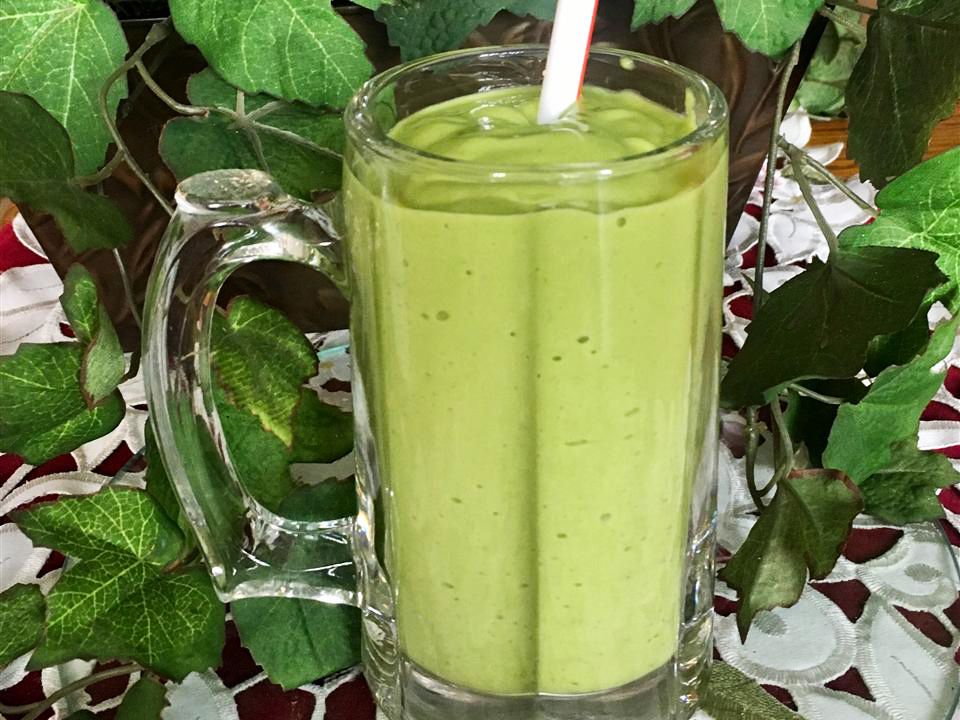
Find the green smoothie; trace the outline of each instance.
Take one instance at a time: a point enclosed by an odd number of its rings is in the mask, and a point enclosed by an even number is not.
[[[667,146],[692,132],[694,120],[634,94],[586,87],[577,113],[549,127],[536,124],[537,87],[488,91],[431,106],[400,121],[389,134],[397,142],[458,163],[427,157],[399,165],[373,157],[349,157],[345,193],[354,298],[355,357],[377,449],[385,527],[385,568],[393,588],[401,651],[410,661],[443,680],[479,692],[577,694],[609,689],[637,680],[672,660],[678,640],[690,487],[712,398],[699,387],[712,388],[717,369],[727,148],[720,144],[663,163],[623,159]],[[572,164],[608,162],[586,182]],[[544,170],[565,163],[564,173]]]

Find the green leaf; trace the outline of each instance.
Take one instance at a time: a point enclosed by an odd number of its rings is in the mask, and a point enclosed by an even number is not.
[[[936,366],[947,356],[955,340],[960,322],[959,316],[951,322],[939,327],[933,335],[924,352],[906,365],[888,368],[878,376],[863,399],[855,405],[845,405],[840,408],[823,457],[824,466],[843,470],[857,485],[890,464],[894,444],[907,438],[915,438],[921,413],[943,382],[947,368],[936,370]]]
[[[231,609],[241,640],[272,681],[289,690],[359,663],[360,617],[357,608],[289,598],[257,598],[232,602]]]
[[[44,107],[68,133],[78,174],[91,174],[102,164],[111,136],[99,110],[98,95],[109,74],[123,63],[128,47],[119,23],[111,10],[101,0],[0,0],[0,90],[28,94]],[[121,78],[113,86],[108,97],[108,108],[112,118],[120,101],[127,93],[125,78]],[[34,134],[20,136],[20,141],[29,138],[28,149],[34,143]]]
[[[808,570],[813,579],[822,579],[832,571],[857,514],[864,508],[858,488],[839,471],[815,469],[793,472],[778,484],[775,496],[753,527],[744,543],[719,574],[721,578],[738,592],[740,600],[737,622],[741,637],[745,640],[752,620],[759,611],[791,606],[797,602],[806,583]]]
[[[125,404],[119,392],[115,391],[93,409],[89,408],[80,386],[80,373],[84,352],[79,343],[42,344],[22,344],[14,355],[0,357],[0,451],[12,452],[22,456],[27,462],[37,465],[51,458],[72,450],[113,430],[125,416]]]
[[[838,412],[838,406],[822,402],[813,398],[803,396],[791,389],[788,393],[788,404],[784,418],[793,441],[797,446],[802,442],[806,447],[812,464],[818,467],[822,465],[822,456],[827,444],[830,430]],[[867,392],[867,387],[858,379],[842,379],[840,380],[809,380],[802,383],[803,387],[826,396],[839,398],[848,402],[858,402]]]
[[[923,522],[943,517],[943,508],[937,498],[935,490],[960,482],[960,476],[946,457],[938,453],[919,451],[914,438],[909,438],[892,445],[889,463],[860,484],[867,512],[885,521],[900,525],[913,522]]]
[[[314,191],[339,189],[341,177],[341,158],[344,142],[344,126],[340,114],[322,111],[299,103],[291,104],[263,95],[251,95],[244,98],[244,111],[249,114],[270,103],[274,103],[255,118],[258,124],[238,127],[228,118],[217,114],[196,118],[177,118],[167,123],[160,140],[160,152],[165,162],[179,179],[209,170],[239,168],[262,169],[270,173],[285,190],[298,197],[309,199]],[[207,69],[191,77],[188,86],[189,100],[196,105],[235,108],[236,90]],[[263,154],[258,157],[257,142]],[[290,132],[303,139],[291,138]]]
[[[766,692],[756,681],[727,663],[714,661],[711,670],[707,687],[702,703],[702,709],[716,720],[803,720],[801,716],[793,712]]]
[[[840,236],[841,246],[847,248],[878,246],[921,249],[938,253],[937,265],[948,278],[950,285],[946,292],[960,288],[960,178],[960,146],[929,160],[891,183],[877,194],[876,203],[881,212],[877,220],[870,225],[847,228]]]
[[[780,0],[715,0],[718,11],[724,28],[738,35],[745,45],[752,50],[757,51],[769,56],[778,56],[787,50],[798,40],[804,36],[814,13],[824,4],[824,0],[791,0],[787,2]]]
[[[162,711],[167,704],[166,697],[166,688],[158,681],[150,677],[141,677],[126,693],[116,715],[116,720],[160,720]]]
[[[765,392],[786,383],[805,378],[841,378],[854,376],[862,368],[868,344],[875,336],[895,332],[913,319],[928,290],[941,284],[942,276],[935,266],[936,257],[931,253],[870,247],[839,251],[825,264],[814,261],[808,270],[793,278],[772,293],[758,316],[749,326],[747,342],[731,362],[721,387],[721,397],[727,407],[762,404]]]
[[[653,23],[660,23],[669,16],[679,18],[692,7],[696,0],[635,0],[631,24],[631,29],[636,29],[646,24]]]
[[[352,478],[346,480],[330,479],[314,485],[297,487],[282,502],[279,509],[279,514],[290,519],[317,522],[334,520],[355,515],[357,511],[357,495],[355,482]]]
[[[895,333],[876,337],[870,342],[864,366],[864,371],[873,378],[889,366],[906,364],[922,351],[929,340],[930,334],[928,319],[929,304],[924,304],[918,311],[913,320],[906,326]]]
[[[56,549],[79,561],[67,570],[47,596],[47,625],[43,642],[31,658],[30,667],[36,669],[74,658],[129,658],[178,681],[190,672],[203,670],[217,664],[224,639],[224,611],[203,568],[166,571],[164,566],[181,555],[182,536],[148,494],[130,488],[106,488],[93,496],[64,498],[55,502],[37,505],[13,516],[20,528],[34,543]]]
[[[218,388],[215,392],[216,405],[232,461],[245,488],[253,497],[269,509],[275,511],[281,502],[295,487],[288,471],[289,450],[277,436],[264,428],[256,416],[231,404]]]
[[[400,48],[401,58],[407,60],[459,47],[476,28],[490,22],[499,11],[507,10],[519,15],[529,14],[548,19],[552,17],[555,2],[542,0],[467,0],[452,3],[447,0],[411,0],[406,2],[380,7],[376,14],[377,19],[386,24],[390,43]]]
[[[0,667],[4,666],[35,647],[43,632],[45,616],[45,601],[38,585],[17,584],[0,594]]]
[[[120,210],[104,197],[83,191],[71,181],[75,174],[73,157],[67,133],[55,118],[29,97],[0,91],[0,194],[53,215],[71,248],[78,252],[99,248],[118,247],[132,238],[132,229]]]
[[[353,449],[353,416],[331,405],[323,403],[312,389],[304,387],[301,391],[301,399],[294,416],[293,439],[291,462],[308,463],[328,463],[343,457]]]
[[[933,129],[939,121],[953,114],[960,89],[960,3],[937,0],[880,0],[878,13],[869,20],[867,45],[851,76],[846,93],[849,118],[849,154],[860,163],[860,175],[879,187],[921,161]]]
[[[844,109],[844,93],[854,67],[863,51],[864,44],[854,32],[846,27],[832,21],[827,27],[796,94],[797,101],[809,112],[816,115],[836,115]],[[836,7],[835,13],[855,23],[859,22],[860,14],[848,8]]]
[[[362,40],[332,8],[329,0],[171,0],[170,9],[177,30],[185,40],[197,46],[217,73],[232,84],[249,93],[266,93],[292,101],[299,100],[314,105],[342,107],[373,69],[366,57]]]
[[[125,365],[122,348],[106,309],[98,300],[96,285],[91,275],[80,264],[74,264],[70,268],[64,281],[64,291],[61,297],[61,302],[70,325],[80,343],[86,346],[80,372],[81,386],[89,407],[93,407],[115,390],[123,378]]]
[[[271,432],[289,447],[293,439],[293,417],[300,400],[302,386],[317,371],[317,358],[306,338],[282,313],[247,297],[237,297],[229,304],[225,316],[217,314],[214,327],[213,364],[219,381],[233,405],[253,414]]]
[[[195,548],[196,540],[193,528],[182,509],[174,491],[173,487],[162,461],[153,431],[152,423],[148,422],[145,428],[145,457],[147,465],[145,475],[146,492],[151,496],[169,520],[176,524],[184,538],[184,542],[181,557],[185,556]]]

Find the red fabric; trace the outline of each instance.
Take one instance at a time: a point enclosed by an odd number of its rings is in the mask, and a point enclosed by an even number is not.
[[[0,273],[13,268],[47,263],[45,258],[37,254],[21,243],[15,234],[12,223],[0,226]]]

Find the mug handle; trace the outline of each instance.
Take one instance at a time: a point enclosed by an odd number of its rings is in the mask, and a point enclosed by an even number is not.
[[[214,402],[211,365],[211,332],[218,292],[232,271],[260,259],[298,262],[322,272],[348,297],[347,283],[340,257],[340,242],[330,217],[323,210],[288,196],[263,172],[251,170],[222,170],[195,175],[178,185],[175,213],[161,243],[148,286],[145,311],[143,365],[146,394],[158,450],[188,521],[195,531],[219,597],[224,601],[263,596],[294,597],[341,604],[358,605],[352,550],[355,517],[318,522],[292,520],[273,513],[246,491],[233,464]]]

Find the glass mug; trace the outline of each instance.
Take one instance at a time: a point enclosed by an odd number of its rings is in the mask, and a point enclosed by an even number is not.
[[[449,52],[389,70],[363,85],[347,108],[343,188],[334,203],[323,208],[290,198],[258,170],[224,170],[197,175],[178,186],[177,211],[161,247],[148,291],[145,381],[158,446],[222,600],[279,595],[361,607],[364,666],[377,702],[389,718],[409,720],[668,719],[689,717],[711,656],[718,380],[727,156],[727,110],[718,88],[684,67],[622,50],[591,51],[585,82],[614,90],[628,89],[694,118],[695,129],[680,140],[638,156],[602,163],[494,167],[435,156],[398,143],[387,134],[396,122],[424,107],[472,93],[541,83],[546,54],[543,47],[521,46]],[[301,522],[272,513],[245,490],[231,461],[211,395],[210,334],[217,292],[232,269],[266,258],[303,263],[329,276],[349,298],[358,515],[327,522]]]

